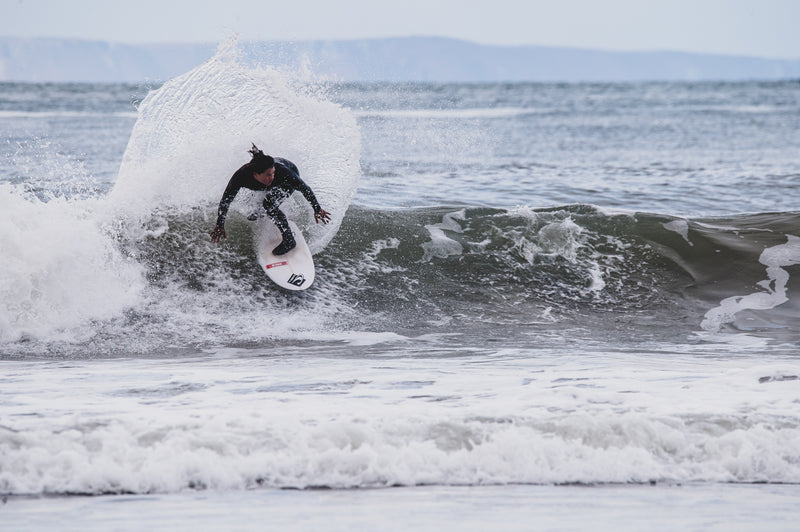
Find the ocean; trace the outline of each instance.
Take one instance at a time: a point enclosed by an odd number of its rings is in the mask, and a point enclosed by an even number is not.
[[[176,79],[148,84],[0,83],[0,529],[7,530],[273,529],[306,530],[637,530],[796,530],[800,507],[800,82],[385,84],[338,83],[246,63],[224,46],[214,58]],[[306,291],[289,293],[272,285],[255,264],[251,213],[259,208],[258,194],[243,191],[230,209],[227,241],[210,244],[219,199],[231,174],[248,159],[251,144],[295,162],[333,221],[317,226],[307,202],[297,193],[283,207],[304,231],[317,263],[316,283]]]

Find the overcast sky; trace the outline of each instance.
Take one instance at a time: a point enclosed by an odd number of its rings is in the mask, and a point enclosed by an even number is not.
[[[417,35],[454,37],[484,44],[565,46],[611,50],[671,50],[800,59],[800,0],[369,0],[0,0],[0,36],[68,37],[129,43],[160,42],[218,42],[237,32],[242,40],[280,40],[345,39]]]

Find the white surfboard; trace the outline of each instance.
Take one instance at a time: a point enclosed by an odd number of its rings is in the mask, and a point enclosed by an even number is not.
[[[305,290],[313,283],[315,276],[315,269],[311,253],[302,233],[293,221],[288,221],[296,242],[296,247],[284,255],[273,255],[272,251],[282,240],[282,235],[273,222],[268,218],[262,218],[256,231],[256,252],[258,264],[271,280],[283,288],[290,290]]]

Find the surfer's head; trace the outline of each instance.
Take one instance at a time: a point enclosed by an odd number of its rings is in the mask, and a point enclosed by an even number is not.
[[[274,167],[274,158],[265,154],[252,143],[252,148],[248,150],[252,157],[252,158],[249,164],[255,174],[260,174]]]

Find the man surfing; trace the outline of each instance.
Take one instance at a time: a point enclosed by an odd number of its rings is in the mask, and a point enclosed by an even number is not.
[[[212,243],[217,243],[226,237],[224,226],[229,207],[241,188],[257,191],[266,191],[263,206],[267,214],[273,221],[282,235],[282,241],[273,251],[274,256],[287,253],[297,245],[285,215],[279,208],[280,204],[296,190],[300,191],[313,208],[316,223],[322,222],[326,225],[330,220],[330,214],[321,207],[310,187],[301,179],[296,164],[282,158],[276,158],[266,155],[253,144],[249,152],[252,156],[251,160],[236,171],[230,179],[219,204],[216,226],[210,234]]]

